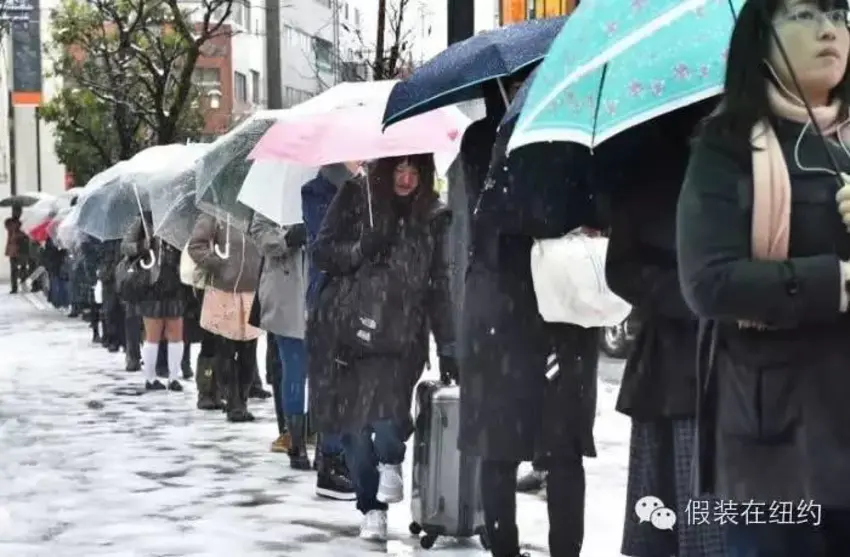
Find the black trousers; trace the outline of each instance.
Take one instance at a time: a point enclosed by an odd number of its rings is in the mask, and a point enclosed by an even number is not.
[[[114,284],[104,285],[103,292],[103,307],[102,305],[103,334],[109,344],[113,346],[125,346],[125,313],[123,305],[114,287]]]
[[[218,337],[216,341],[217,362],[216,369],[222,373],[222,383],[225,388],[225,393],[228,411],[235,410],[244,410],[247,406],[247,398],[254,380],[255,368],[257,364],[257,340],[239,341]]]
[[[142,318],[138,316],[128,316],[125,308],[124,333],[125,331],[125,349],[127,357],[132,360],[141,360],[142,323]]]
[[[549,548],[551,557],[580,557],[584,534],[585,476],[582,457],[577,454],[574,459],[546,463],[547,474],[547,503],[550,527],[549,538]],[[519,533],[516,524],[516,495],[518,462],[485,460],[482,464],[481,477],[481,487],[486,529],[490,539],[492,555],[496,557],[517,557],[519,553]]]

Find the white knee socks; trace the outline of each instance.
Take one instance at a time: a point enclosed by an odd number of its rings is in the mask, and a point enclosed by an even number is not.
[[[152,382],[156,380],[156,365],[158,353],[158,343],[146,342],[141,346],[141,354],[143,362],[143,374],[146,382]]]
[[[179,342],[171,342],[167,344],[169,377],[169,381],[179,380],[181,376],[181,365],[183,356],[184,346],[183,341]]]

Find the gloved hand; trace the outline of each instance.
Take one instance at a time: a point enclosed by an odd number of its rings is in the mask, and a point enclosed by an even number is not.
[[[360,239],[360,249],[361,253],[365,259],[369,259],[379,253],[391,243],[396,234],[396,230],[395,221],[388,219],[376,219],[375,226],[367,227],[363,232]]]
[[[459,367],[456,359],[448,356],[439,356],[439,368],[441,381],[446,384],[450,383],[453,381],[457,382],[459,379]]]
[[[293,248],[300,248],[306,245],[307,241],[307,231],[304,223],[298,223],[289,227],[284,236],[284,239],[288,247]]]
[[[838,209],[843,221],[848,228],[850,228],[850,175],[841,172],[841,177],[845,185],[839,189],[836,198]]]

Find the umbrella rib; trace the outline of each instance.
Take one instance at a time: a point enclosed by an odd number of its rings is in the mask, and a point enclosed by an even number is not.
[[[608,70],[609,65],[607,62],[603,67],[598,88],[596,105],[591,130],[591,137],[590,148],[592,153],[595,142],[596,131],[598,120],[599,112],[601,105],[602,93]]]

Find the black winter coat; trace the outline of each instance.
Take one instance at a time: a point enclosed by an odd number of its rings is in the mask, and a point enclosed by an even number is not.
[[[637,420],[650,421],[662,418],[691,418],[695,416],[696,393],[696,348],[698,319],[685,302],[679,283],[675,240],[676,230],[676,206],[687,162],[687,139],[682,133],[675,137],[665,134],[678,145],[660,143],[665,139],[650,142],[665,160],[647,160],[645,165],[626,164],[625,184],[620,187],[614,186],[611,196],[611,224],[606,264],[606,280],[610,289],[633,306],[640,326],[640,331],[626,364],[617,405],[619,411]]]
[[[154,238],[151,247],[156,256],[156,263],[151,271],[155,281],[150,286],[146,299],[148,301],[168,301],[182,298],[184,294],[184,286],[180,280],[179,271],[181,252],[175,248],[158,238]],[[143,243],[145,236],[142,218],[137,218],[127,230],[121,244],[121,252],[124,256],[137,257],[144,255]],[[152,231],[152,222],[148,216],[147,229]]]
[[[307,333],[310,410],[318,431],[329,432],[358,431],[370,423],[380,420],[394,420],[408,432],[412,431],[410,417],[413,389],[428,359],[430,331],[434,336],[440,354],[453,355],[454,335],[446,244],[450,213],[434,196],[433,210],[421,221],[411,217],[400,217],[398,233],[386,261],[390,267],[403,269],[410,282],[401,285],[405,299],[421,299],[421,309],[405,315],[412,320],[413,340],[409,350],[402,356],[365,356],[353,354],[337,343],[339,322],[337,308],[337,295],[342,276],[353,274],[363,263],[358,245],[362,230],[369,226],[366,185],[360,180],[346,182],[338,191],[326,214],[320,231],[311,249],[312,263],[329,277],[319,294],[316,305],[310,312]],[[374,219],[399,218],[392,210],[373,197]],[[384,292],[365,293],[365,297],[379,301],[386,300]]]
[[[530,252],[534,238],[555,238],[580,225],[598,224],[589,199],[582,192],[589,155],[584,148],[571,149],[559,144],[539,145],[508,161],[504,154],[512,125],[500,130],[486,185],[472,219],[470,260],[465,287],[461,349],[461,427],[459,445],[462,451],[493,460],[528,461],[541,453],[560,458],[573,458],[577,452],[590,456],[595,454],[592,431],[595,416],[598,330],[545,323],[539,315],[530,269]],[[559,356],[561,371],[555,385],[545,379],[547,358],[555,351]]]
[[[700,317],[716,322],[716,340],[706,377],[700,377],[699,460],[702,489],[714,489],[722,499],[773,501],[811,500],[825,507],[850,508],[850,483],[846,482],[850,464],[850,317],[840,313],[840,260],[850,257],[850,238],[840,219],[835,202],[836,180],[825,172],[802,170],[795,164],[794,147],[803,127],[782,120],[776,127],[791,178],[790,255],[786,261],[755,261],[751,259],[752,169],[750,153],[736,154],[720,141],[704,135],[694,148],[678,207],[678,244],[681,281],[686,301]],[[831,167],[814,133],[803,136],[799,151],[800,164],[810,169]],[[843,171],[850,171],[850,160],[837,144],[830,146]],[[739,329],[738,319],[770,325],[771,330]]]

